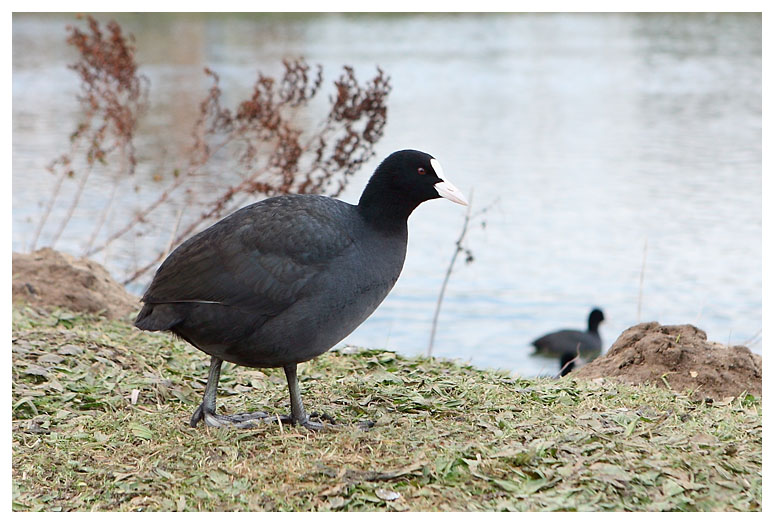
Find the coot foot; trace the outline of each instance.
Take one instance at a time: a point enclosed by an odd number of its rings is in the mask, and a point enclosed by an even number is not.
[[[309,419],[316,419],[322,422],[326,422],[332,425],[337,425],[336,420],[331,416],[325,413],[320,413],[314,412],[309,415]]]
[[[375,421],[365,420],[357,423],[356,426],[358,429],[366,431],[369,430],[375,426]]]
[[[295,420],[291,415],[273,415],[263,418],[265,422],[270,424],[279,422],[283,425],[299,425],[311,430],[322,430],[324,426],[322,422],[312,421],[309,417],[305,420]]]
[[[325,426],[323,422],[313,421],[308,418],[304,421],[298,421],[295,423],[310,430],[315,431],[319,431],[323,430]]]
[[[190,423],[191,427],[196,427],[199,421],[203,421],[208,426],[214,427],[227,426],[233,426],[239,428],[251,428],[255,427],[257,422],[274,419],[268,413],[259,411],[250,413],[242,413],[231,415],[225,415],[217,414],[212,411],[202,403],[193,414]]]
[[[208,426],[216,427],[225,426],[234,426],[240,428],[248,428],[253,427],[256,420],[266,419],[270,416],[265,412],[242,413],[229,416],[216,414],[216,394],[222,362],[220,358],[212,357],[210,367],[207,384],[202,402],[191,417],[190,425],[195,428],[201,420]]]

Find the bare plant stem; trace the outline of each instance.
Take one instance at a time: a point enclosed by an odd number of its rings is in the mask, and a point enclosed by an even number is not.
[[[211,150],[204,161],[199,161],[190,167],[185,174],[180,174],[160,195],[157,199],[143,209],[139,211],[121,228],[115,231],[105,239],[103,243],[95,248],[90,248],[85,254],[85,256],[91,256],[103,250],[109,245],[117,239],[123,236],[133,229],[137,224],[144,221],[153,211],[168,200],[172,194],[185,183],[188,179],[196,174],[197,169],[201,168],[211,158],[227,144],[227,140]]]
[[[157,258],[152,261],[141,268],[137,269],[128,277],[122,281],[122,285],[126,286],[131,283],[151,269],[155,265],[156,265],[160,258]]]
[[[747,340],[742,343],[740,343],[744,346],[748,346],[759,343],[761,340],[761,335],[762,331],[760,328],[756,333]]]
[[[457,258],[459,254],[463,249],[462,244],[467,232],[471,217],[473,198],[473,189],[468,200],[469,202],[461,231],[459,236],[455,244],[455,249],[447,269],[438,297],[432,323],[432,327],[427,352],[427,357],[431,357],[441,307],[446,288],[453,270]]]
[[[86,255],[91,249],[98,235],[105,223],[116,197],[121,178],[128,170],[128,158],[126,148],[127,144],[122,144],[121,151],[119,169],[114,180],[114,184],[108,201],[104,207],[92,233],[83,254]]]
[[[124,286],[131,283],[153,268],[159,262],[165,258],[169,253],[172,247],[180,243],[197,229],[201,224],[210,219],[219,215],[221,208],[212,208],[201,213],[199,217],[190,223],[179,233],[180,219],[179,214],[177,221],[166,250],[159,252],[156,257],[147,264],[135,270],[130,276],[123,281]],[[246,191],[247,186],[252,182],[252,177],[245,177],[239,183],[229,187],[222,193],[217,202],[225,204],[230,196],[239,194]],[[130,222],[124,230],[120,231],[118,236],[122,235],[131,229],[135,224]],[[152,205],[154,210],[156,206],[162,203],[161,198]],[[148,213],[152,210],[150,206],[143,211]],[[115,239],[110,239],[106,246]],[[164,201],[167,198],[165,194]]]
[[[112,205],[115,200],[120,184],[120,180],[117,178],[114,182],[109,199],[103,209],[92,233],[83,254],[90,252],[91,249],[98,235],[105,223],[109,212],[112,208]]]
[[[85,255],[90,256],[98,253],[103,250],[114,241],[127,233],[137,224],[143,221],[145,217],[168,199],[171,193],[183,184],[182,176],[177,179],[165,190],[161,194],[155,201],[140,211],[136,213],[134,217],[123,227],[112,234],[98,247],[89,249]]]
[[[576,353],[574,358],[570,360],[562,366],[556,377],[558,378],[563,377],[563,372],[570,367],[573,367],[580,363],[580,342],[576,348]]]
[[[213,216],[214,212],[210,212],[203,212],[199,219],[189,224],[183,231],[176,235],[174,235],[179,228],[179,224],[176,224],[175,229],[166,249],[158,252],[157,256],[147,264],[138,268],[127,278],[121,284],[128,285],[153,268],[158,262],[162,261],[169,252],[171,247],[179,244],[193,232],[207,219]]]
[[[166,249],[162,256],[164,259],[170,253],[175,245],[174,243],[175,241],[177,232],[179,228],[185,205],[180,205],[176,218],[176,221],[173,229]]]
[[[76,192],[65,216],[61,222],[57,231],[54,235],[51,242],[51,247],[53,248],[63,232],[73,215],[75,210],[77,207],[88,179],[92,171],[92,164],[89,164],[86,171],[79,182]]]
[[[637,312],[637,322],[640,323],[642,306],[643,288],[645,271],[647,250],[647,237],[644,242],[643,257],[642,262],[642,266],[640,274],[639,291],[638,299]]]
[[[39,222],[29,247],[30,252],[35,250],[39,238],[42,231],[53,208],[54,204],[58,197],[62,184],[66,177],[66,171],[63,170],[54,187],[50,198],[47,204],[43,214]]]

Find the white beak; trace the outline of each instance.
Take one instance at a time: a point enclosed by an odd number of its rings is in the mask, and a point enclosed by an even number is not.
[[[436,174],[442,181],[434,185],[434,187],[440,196],[445,198],[453,202],[466,206],[469,204],[461,191],[448,181],[445,179],[441,165],[436,159],[431,159],[430,162]]]

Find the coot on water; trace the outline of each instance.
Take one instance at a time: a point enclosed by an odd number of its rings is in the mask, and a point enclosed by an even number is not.
[[[170,331],[212,357],[204,398],[190,420],[193,427],[202,419],[208,426],[251,426],[253,421],[272,417],[262,411],[231,416],[216,414],[216,392],[223,360],[248,367],[284,367],[291,399],[291,422],[310,428],[320,428],[322,424],[310,421],[303,407],[296,373],[298,364],[324,353],[358,327],[382,302],[400,275],[407,247],[407,218],[423,201],[443,197],[460,204],[468,204],[460,191],[445,179],[439,161],[426,153],[405,149],[391,154],[379,165],[364,190],[357,206],[327,197],[315,195],[288,195],[273,197],[242,208],[181,244],[161,265],[142,299],[144,305],[134,324],[140,329],[154,331]]]
[[[547,334],[531,342],[535,349],[534,354],[558,358],[567,353],[580,356],[585,359],[595,358],[600,355],[602,348],[602,341],[597,328],[604,319],[603,312],[598,308],[594,308],[589,315],[587,332],[567,329]]]

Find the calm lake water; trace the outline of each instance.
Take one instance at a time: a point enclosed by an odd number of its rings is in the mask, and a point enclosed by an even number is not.
[[[107,229],[118,226],[170,178],[209,82],[201,72],[205,65],[220,73],[226,100],[233,103],[248,96],[258,70],[277,75],[283,58],[300,56],[323,66],[328,91],[344,64],[352,65],[361,80],[371,79],[378,64],[391,78],[387,128],[374,159],[351,182],[342,199],[354,203],[377,163],[394,149],[425,149],[440,160],[449,179],[473,198],[474,211],[490,206],[472,225],[466,242],[476,259],[470,265],[458,260],[443,305],[433,354],[531,375],[556,372],[556,363],[529,357],[529,341],[550,330],[584,326],[591,306],[600,305],[608,317],[601,330],[606,346],[638,319],[639,282],[646,244],[640,321],[697,324],[716,342],[745,343],[761,353],[762,303],[762,108],[761,17],[755,14],[331,15],[119,15],[124,30],[135,35],[141,71],[150,79],[150,107],[137,140],[139,166],[133,182],[141,191],[121,190],[109,216]],[[13,19],[13,250],[27,250],[53,182],[45,166],[68,149],[68,137],[78,121],[78,79],[66,66],[76,58],[65,42],[70,16],[16,15]],[[421,206],[410,219],[410,243],[404,271],[393,292],[373,316],[344,342],[414,354],[426,351],[436,298],[466,212],[462,207],[439,199]],[[126,275],[142,257],[167,243],[181,204],[173,200],[147,234],[117,244],[95,258],[118,276]],[[113,187],[112,175],[95,173],[79,209],[55,248],[80,254]],[[202,188],[228,181],[229,160],[225,158]],[[64,205],[50,219],[54,224],[64,216]],[[139,294],[148,280],[131,287]]]

